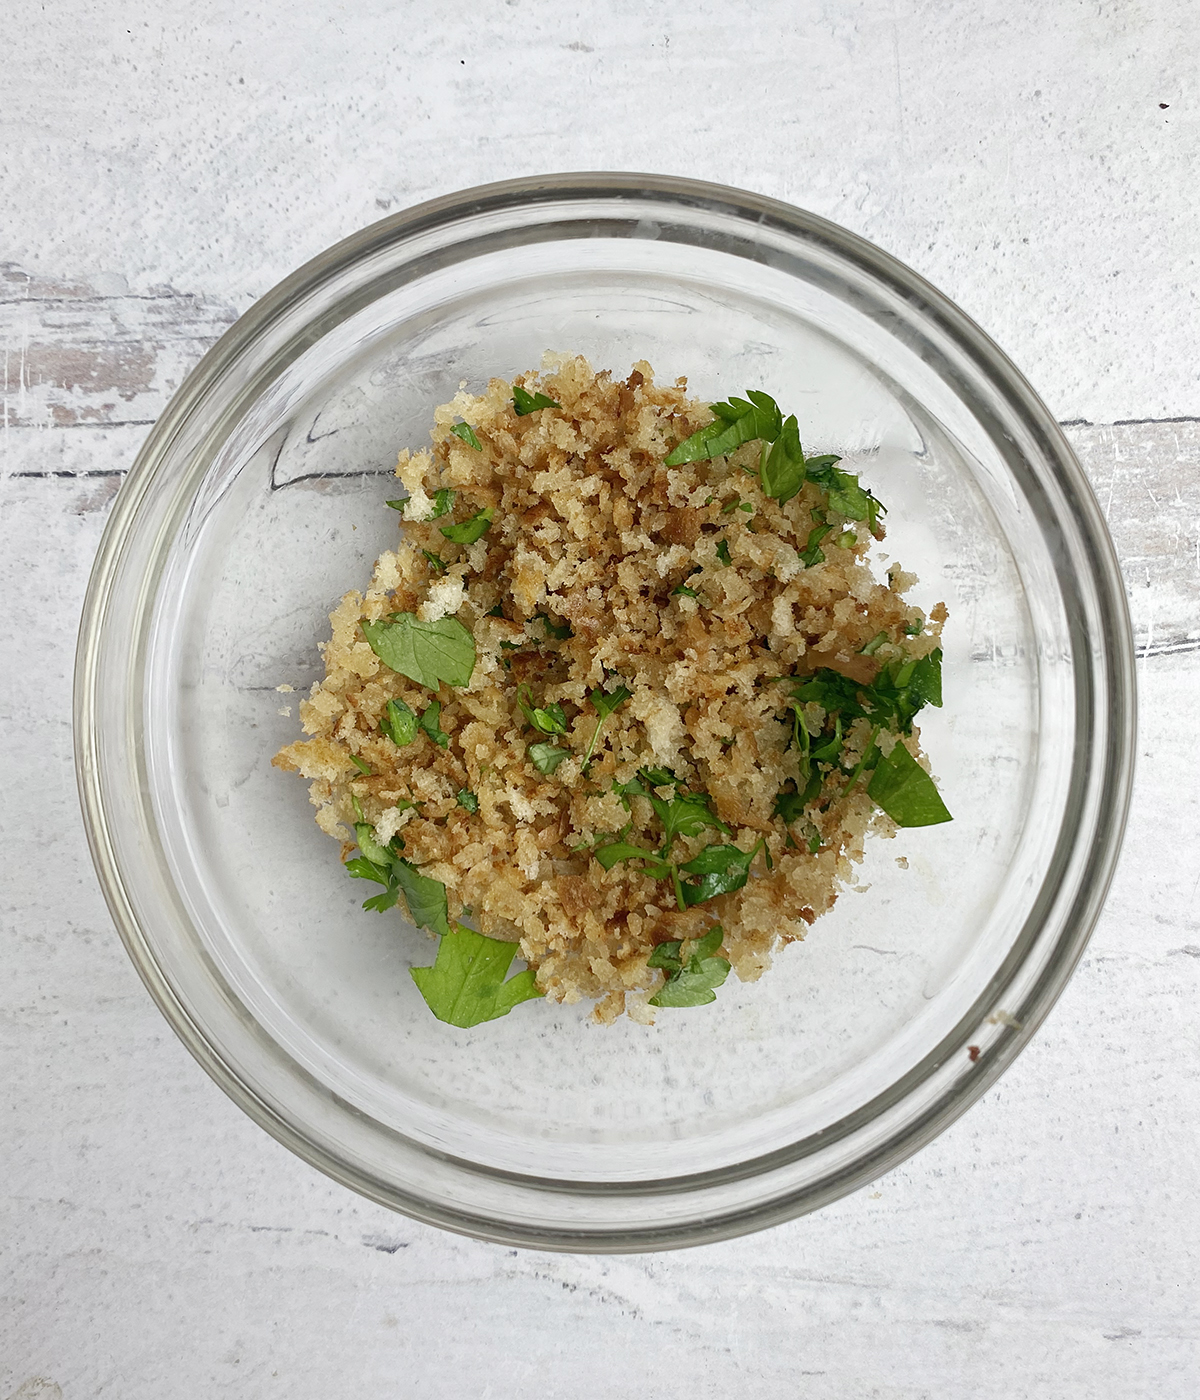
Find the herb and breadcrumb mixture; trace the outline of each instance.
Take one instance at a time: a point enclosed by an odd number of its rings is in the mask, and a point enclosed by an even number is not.
[[[731,968],[744,983],[759,978],[781,946],[801,938],[850,880],[867,834],[950,820],[920,749],[914,716],[926,704],[941,705],[942,603],[925,613],[904,597],[917,580],[894,565],[881,582],[869,566],[870,547],[884,536],[883,506],[836,455],[806,456],[795,421],[761,391],[711,406],[689,398],[685,380],[659,386],[643,361],[622,382],[578,359],[547,356],[541,371],[491,382],[481,397],[463,391],[433,414],[432,449],[399,454],[401,539],[379,558],[366,593],[349,592],[332,614],[324,677],[299,709],[307,738],[283,748],[274,763],[307,777],[319,826],[341,842],[347,873],[381,886],[365,907],[386,911],[402,900],[414,922],[441,936],[435,963],[412,973],[435,1016],[459,1026],[478,1024],[537,996],[570,1003],[589,998],[602,1024],[625,1014],[650,1025],[657,1009],[711,1003]],[[528,969],[504,980],[518,952]]]

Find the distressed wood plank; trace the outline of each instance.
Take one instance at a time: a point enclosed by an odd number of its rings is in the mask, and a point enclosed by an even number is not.
[[[237,316],[233,308],[203,296],[161,287],[144,296],[104,292],[76,280],[39,278],[10,263],[0,265],[0,370],[3,376],[3,410],[0,419],[5,427],[72,427],[82,424],[145,424],[156,419],[186,374]]]

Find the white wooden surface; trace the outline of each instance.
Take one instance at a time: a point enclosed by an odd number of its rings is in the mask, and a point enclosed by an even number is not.
[[[196,1397],[614,1397],[649,1391],[678,1397],[1191,1397],[1200,1392],[1200,1210],[1195,1193],[1200,1081],[1200,334],[1195,181],[1200,144],[1195,61],[1200,15],[1190,0],[805,0],[800,3],[398,3],[294,0],[290,6],[9,0],[0,63],[0,331],[5,381],[0,467],[0,838],[0,1056],[0,1400],[192,1400]],[[1069,430],[1105,507],[1125,570],[1139,640],[1142,728],[1133,819],[1116,885],[1088,956],[1048,1025],[1004,1081],[942,1139],[870,1189],[773,1233],[677,1255],[602,1259],[515,1252],[442,1235],[365,1203],[306,1168],[244,1119],[194,1065],[146,997],[113,932],[86,856],[71,774],[69,682],[79,602],[112,496],[145,432],[183,373],[233,316],[299,262],[383,212],[471,183],[543,169],[641,168],[720,178],[803,204],[872,238],[944,287],[1014,355]]]

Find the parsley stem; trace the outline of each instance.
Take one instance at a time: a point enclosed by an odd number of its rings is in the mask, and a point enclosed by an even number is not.
[[[588,745],[580,771],[585,773],[595,748],[605,717],[599,718]]]
[[[881,724],[876,724],[873,729],[868,743],[858,763],[840,796],[842,800],[848,796],[858,780],[870,756],[881,728]]]
[[[670,867],[671,876],[678,908],[681,912],[685,912],[687,907],[683,894],[682,885],[677,867],[673,862]]]

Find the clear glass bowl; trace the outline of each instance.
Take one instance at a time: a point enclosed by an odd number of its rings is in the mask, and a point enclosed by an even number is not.
[[[1003,1071],[1045,1015],[1077,962],[1106,893],[1126,815],[1134,742],[1133,652],[1121,578],[1096,502],[1056,423],[1003,353],[937,290],[869,243],[798,209],[725,187],[654,176],[589,174],[517,181],[470,190],[381,221],[321,255],[257,303],[198,365],[154,429],[119,495],[94,569],[82,624],[76,683],[77,768],[93,854],[113,915],[140,974],[185,1045],[248,1114],[306,1160],[365,1195],[428,1222],[489,1239],[544,1248],[622,1252],[697,1243],[758,1228],[817,1207],[884,1172],[943,1129]],[[579,352],[621,374],[640,357],[707,398],[762,387],[797,414],[807,447],[844,453],[889,507],[887,553],[921,576],[913,602],[947,601],[944,710],[922,714],[924,741],[955,822],[870,843],[860,883],[756,984],[727,983],[714,1006],[598,1030],[582,1008],[537,1003],[466,1033],[432,1019],[406,970],[432,961],[433,943],[398,917],[365,914],[296,778],[271,769],[271,754],[298,734],[294,695],[317,679],[328,610],[393,540],[398,517],[384,507],[398,447],[426,443],[432,409],[458,389],[535,366],[546,349]]]

